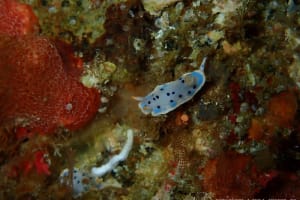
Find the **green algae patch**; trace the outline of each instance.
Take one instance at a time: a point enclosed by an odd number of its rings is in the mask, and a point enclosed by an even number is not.
[[[124,2],[125,0],[98,1],[83,1],[79,0],[75,1],[67,0],[45,0],[41,1],[37,0],[23,0],[23,2],[32,5],[39,19],[39,21],[43,34],[49,36],[59,36],[65,38],[63,39],[71,40],[75,38],[80,41],[87,40],[92,43],[98,38],[105,32],[104,25],[106,19],[105,15],[106,13],[106,9],[113,4]]]
[[[140,162],[136,164],[136,168],[135,172],[136,176],[134,183],[130,192],[129,199],[148,199],[154,196],[161,183],[164,179],[166,176],[167,168],[168,168],[166,156],[169,153],[165,151],[165,152],[159,149],[155,149],[153,153],[151,155]]]

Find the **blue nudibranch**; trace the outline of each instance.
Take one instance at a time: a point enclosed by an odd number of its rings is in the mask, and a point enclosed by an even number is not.
[[[192,99],[195,94],[201,89],[205,82],[205,78],[204,69],[206,61],[206,57],[204,57],[199,69],[192,72],[186,73],[182,75],[179,79],[160,85],[156,86],[154,90],[144,97],[135,97],[133,98],[141,102],[138,105],[141,111],[145,114],[151,114],[152,116],[156,116],[167,113],[175,109],[184,103]]]

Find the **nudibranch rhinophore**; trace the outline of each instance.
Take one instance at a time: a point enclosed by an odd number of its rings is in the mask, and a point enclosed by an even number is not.
[[[143,113],[147,115],[151,113],[152,116],[156,116],[167,113],[175,109],[184,103],[192,99],[195,94],[202,88],[205,82],[205,78],[204,69],[207,57],[204,57],[199,69],[192,72],[186,73],[181,76],[176,80],[160,85],[156,86],[154,90],[144,97],[132,97],[139,102],[138,106]]]

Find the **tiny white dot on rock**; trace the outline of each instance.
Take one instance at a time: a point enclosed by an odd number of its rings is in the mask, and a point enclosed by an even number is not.
[[[67,103],[69,104],[66,104],[65,109],[69,111],[72,110],[72,106],[73,107],[71,103]]]

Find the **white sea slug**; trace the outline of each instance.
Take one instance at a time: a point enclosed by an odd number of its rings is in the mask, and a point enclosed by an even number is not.
[[[91,190],[99,190],[103,188],[103,185],[98,183],[97,181],[97,177],[101,177],[106,174],[113,170],[120,162],[126,160],[132,147],[133,143],[134,133],[133,135],[133,130],[129,129],[127,131],[127,139],[125,144],[120,153],[114,156],[105,164],[99,167],[93,167],[90,172],[82,170],[83,169],[74,168],[72,174],[72,182],[68,179],[70,175],[69,173],[69,169],[65,169],[61,172],[60,177],[60,183],[63,184],[67,185],[72,187],[72,194],[73,198],[77,198],[81,196],[85,193]]]
[[[160,85],[156,86],[154,90],[144,97],[132,97],[139,102],[138,106],[144,114],[151,114],[152,116],[156,116],[167,113],[175,109],[179,106],[193,98],[193,97],[203,86],[206,80],[204,72],[204,69],[206,61],[206,57],[205,56],[199,68],[199,69],[192,72],[186,73],[179,77],[177,80]]]

